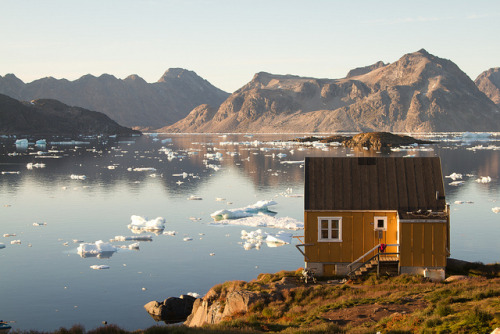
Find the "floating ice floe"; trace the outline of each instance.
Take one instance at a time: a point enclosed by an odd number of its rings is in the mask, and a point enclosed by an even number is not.
[[[3,234],[3,237],[14,237],[17,235],[15,234],[10,234],[6,233],[8,234]]]
[[[176,231],[166,231],[162,233],[165,235],[174,236],[176,235]]]
[[[110,269],[110,266],[106,265],[91,265],[90,268],[95,270]]]
[[[459,186],[464,184],[466,182],[462,181],[452,181],[454,182],[450,182],[449,185],[452,186]]]
[[[110,239],[110,242],[121,241],[152,241],[153,239],[153,237],[148,235],[140,235],[136,236],[116,236],[112,239]]]
[[[152,171],[152,172],[156,171],[156,168],[150,167],[139,167],[135,168],[129,168],[126,170],[131,171],[139,172]]]
[[[478,179],[474,180],[479,183],[488,183],[492,181],[490,180],[492,180],[490,176],[485,176],[487,177],[479,177]]]
[[[211,224],[220,225],[236,225],[241,226],[262,227],[277,228],[282,229],[295,230],[299,230],[304,228],[304,223],[290,217],[278,217],[278,218],[267,215],[260,215],[233,220],[223,220],[214,222]]]
[[[498,213],[500,212],[500,207],[495,207],[491,209],[493,211],[491,212]]]
[[[147,220],[147,218],[144,218],[140,216],[135,215],[131,215],[131,223],[127,227],[132,230],[156,231],[163,230],[165,227],[165,219],[161,217],[157,217],[157,218],[151,220]]]
[[[9,243],[12,244],[21,244],[21,240],[13,240]]]
[[[35,222],[34,221],[33,226],[45,226],[48,224],[45,222],[41,223],[37,223]]]
[[[216,221],[232,219],[237,219],[254,216],[259,213],[276,214],[268,209],[267,207],[278,204],[272,200],[262,200],[254,204],[247,206],[243,208],[233,209],[225,209],[216,211],[211,214],[211,217]]]
[[[20,174],[20,171],[2,171],[1,174],[3,175],[16,174]]]
[[[128,248],[132,250],[138,250],[140,245],[139,243],[133,243],[129,245],[128,244]]]
[[[16,148],[27,148],[29,143],[28,140],[29,139],[17,139],[15,142]]]
[[[186,199],[190,200],[202,200],[202,197],[194,195],[192,195]]]
[[[248,232],[244,230],[241,231],[241,239],[246,240],[243,246],[245,250],[249,250],[255,248],[259,250],[264,241],[268,247],[277,247],[282,246],[286,244],[290,244],[293,234],[285,231],[281,231],[275,234],[264,232],[260,229],[254,231]]]
[[[468,203],[466,204],[471,204],[475,203],[472,201],[463,201],[458,200],[454,201],[454,204],[461,204]]]
[[[26,168],[30,170],[34,169],[35,168],[44,168],[47,166],[43,163],[27,163]]]
[[[99,240],[94,243],[81,243],[77,249],[77,253],[82,257],[89,257],[103,255],[111,254],[117,251],[117,248],[110,244],[102,241],[103,240]]]
[[[80,175],[72,174],[70,177],[71,179],[76,180],[85,180],[87,177],[84,175]]]
[[[466,149],[469,150],[473,151],[480,150],[491,150],[493,151],[500,150],[500,146],[492,145],[485,146],[481,145],[480,145],[472,147]]]
[[[305,164],[305,161],[304,160],[301,160],[297,161],[280,161],[280,164],[296,164],[301,165]]]
[[[457,179],[462,179],[463,175],[462,174],[456,173],[455,172],[447,176],[444,177],[446,178],[450,178],[454,181],[459,180]]]
[[[187,237],[183,238],[183,241],[190,241],[194,240],[190,237]]]

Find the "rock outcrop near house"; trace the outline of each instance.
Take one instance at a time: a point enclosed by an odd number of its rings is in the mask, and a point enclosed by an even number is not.
[[[4,94],[19,100],[48,99],[55,99],[69,105],[79,106],[88,109],[102,112],[122,125],[156,128],[171,124],[185,117],[194,108],[202,104],[209,104],[217,108],[230,95],[215,87],[194,72],[178,68],[173,68],[166,71],[162,77],[155,83],[148,83],[136,75],[131,75],[122,80],[106,73],[98,77],[86,75],[74,81],[60,80],[50,77],[37,80],[26,84],[11,73],[0,78],[0,94]]]
[[[498,106],[500,106],[500,68],[498,67],[496,68],[492,68],[482,73],[476,78],[475,82],[480,91],[481,91],[487,96]]]
[[[45,99],[35,100],[31,102],[21,102],[5,95],[0,94],[0,134],[9,135],[95,135],[99,134],[114,135],[125,135],[140,134],[140,132],[121,126],[103,113],[88,110],[78,107],[72,107],[64,104],[56,100]]]
[[[432,55],[423,49],[416,52],[405,55],[395,62],[387,65],[380,63],[351,71],[349,77],[341,79],[320,79],[260,72],[247,84],[227,98],[216,111],[197,108],[186,118],[172,125],[158,130],[166,132],[261,132],[281,133],[350,131],[365,132],[378,131],[401,132],[464,131],[497,131],[500,127],[500,109],[482,92],[477,88],[473,81],[452,62]]]

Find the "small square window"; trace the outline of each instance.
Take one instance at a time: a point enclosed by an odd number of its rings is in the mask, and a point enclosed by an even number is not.
[[[377,231],[386,231],[387,229],[387,217],[383,216],[385,217],[374,217],[374,229]]]

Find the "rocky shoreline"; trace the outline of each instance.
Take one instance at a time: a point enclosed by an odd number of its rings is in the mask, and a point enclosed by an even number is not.
[[[373,276],[364,281],[348,281],[334,278],[319,280],[317,284],[306,284],[300,279],[302,268],[294,272],[283,271],[273,274],[260,274],[256,279],[249,282],[241,281],[230,281],[214,286],[201,299],[189,296],[171,297],[162,302],[153,301],[143,306],[155,319],[170,323],[182,320],[185,327],[225,326],[238,320],[249,326],[258,319],[260,329],[271,326],[272,322],[283,322],[285,327],[302,327],[300,318],[314,311],[315,316],[309,320],[316,325],[334,321],[337,327],[341,329],[348,325],[363,326],[380,322],[384,319],[402,316],[421,316],[422,311],[437,307],[439,300],[430,296],[454,289],[454,295],[469,294],[468,288],[486,292],[475,297],[462,298],[462,305],[470,300],[472,308],[476,307],[476,301],[484,299],[488,301],[482,305],[492,315],[488,323],[495,328],[500,326],[500,311],[491,298],[500,296],[500,263],[488,265],[450,259],[446,270],[451,274],[443,283],[436,283],[419,276],[405,275],[387,278],[377,278]]]

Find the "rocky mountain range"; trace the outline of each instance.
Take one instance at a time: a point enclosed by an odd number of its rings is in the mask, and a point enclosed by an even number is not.
[[[500,106],[500,68],[499,67],[495,68],[492,68],[482,73],[476,78],[475,82],[478,88],[487,96],[498,106]]]
[[[434,56],[423,49],[407,54],[391,64],[378,63],[350,71],[345,79],[322,79],[285,75],[277,75],[263,72],[257,73],[251,81],[228,97],[219,107],[206,104],[198,106],[186,118],[159,130],[165,132],[320,132],[353,131],[365,132],[374,131],[409,132],[458,131],[498,131],[500,127],[500,108],[479,89],[473,81],[451,61]]]
[[[21,102],[5,95],[0,94],[0,134],[7,135],[69,135],[73,136],[80,135],[95,135],[99,134],[114,135],[125,135],[140,134],[140,132],[132,129],[121,126],[102,113],[88,110],[78,107],[72,107],[55,100],[45,99],[35,100],[31,102]]]
[[[217,107],[230,95],[215,87],[192,71],[178,68],[173,68],[166,71],[162,77],[155,83],[148,83],[137,75],[131,75],[124,79],[118,79],[112,75],[104,74],[98,77],[86,75],[74,81],[49,77],[25,83],[13,74],[8,74],[0,78],[0,94],[4,94],[18,100],[29,101],[36,99],[55,99],[69,105],[81,107],[102,112],[122,125],[155,128],[171,124],[183,118],[194,108],[205,103]]]

